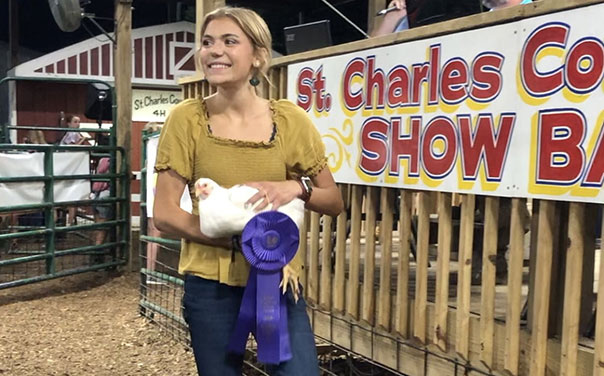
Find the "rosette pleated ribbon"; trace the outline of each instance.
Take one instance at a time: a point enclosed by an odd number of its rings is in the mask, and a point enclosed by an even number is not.
[[[275,211],[267,211],[255,215],[246,225],[242,234],[242,251],[251,268],[247,284],[243,296],[237,323],[229,344],[229,351],[240,354],[244,354],[248,336],[250,332],[255,336],[257,343],[257,356],[259,361],[266,364],[278,364],[292,358],[289,334],[288,330],[286,296],[281,293],[279,286],[282,276],[282,268],[289,263],[296,253],[299,242],[299,231],[293,220],[285,214]]]

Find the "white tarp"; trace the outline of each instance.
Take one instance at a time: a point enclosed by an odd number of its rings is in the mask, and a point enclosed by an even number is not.
[[[7,177],[44,176],[44,152],[35,153],[26,153],[12,154],[0,153],[0,177]],[[20,182],[18,183],[0,183],[0,206],[10,206],[42,203],[44,199],[44,182]],[[53,154],[54,176],[90,174],[89,154],[85,152],[58,152]],[[65,180],[63,181],[55,181],[54,188],[54,201],[59,202],[87,199],[90,194],[90,180]]]

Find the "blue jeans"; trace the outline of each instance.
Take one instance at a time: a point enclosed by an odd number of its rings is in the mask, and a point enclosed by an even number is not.
[[[240,376],[242,372],[243,356],[227,352],[228,344],[236,323],[243,294],[244,288],[225,285],[213,280],[204,279],[193,275],[186,275],[185,279],[183,303],[184,309],[183,315],[189,327],[194,355],[199,375],[206,376]],[[301,298],[295,304],[291,290],[287,291],[288,325],[293,359],[268,368],[271,375],[303,376],[318,375],[319,371],[315,344],[306,309],[305,301]]]

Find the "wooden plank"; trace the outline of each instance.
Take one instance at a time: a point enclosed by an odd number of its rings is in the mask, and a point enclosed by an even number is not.
[[[505,333],[505,346],[504,369],[513,375],[518,375],[519,360],[520,352],[520,321],[522,305],[522,297],[521,293],[522,283],[524,248],[524,232],[522,212],[526,204],[526,199],[512,199],[512,204],[509,251],[508,274],[508,286],[507,307]]]
[[[300,234],[300,241],[298,250],[299,256],[302,261],[302,269],[300,272],[300,284],[302,285],[305,296],[308,294],[307,276],[308,266],[307,252],[308,246],[308,222],[310,218],[309,212],[307,209],[304,214],[304,219],[299,230]]]
[[[585,203],[570,203],[569,214],[569,224],[568,233],[569,243],[566,254],[565,288],[564,295],[562,333],[561,362],[560,376],[573,376],[577,374],[577,361],[581,297],[581,291],[583,267],[583,252],[586,240],[585,227]]]
[[[352,185],[351,210],[351,243],[350,247],[351,251],[349,272],[347,308],[347,313],[355,319],[359,319],[359,312],[360,264],[361,238],[362,206],[363,194],[363,187],[359,185]]]
[[[604,376],[604,277],[604,261],[602,255],[602,251],[600,251],[600,259],[598,287],[597,293],[596,320],[594,354],[593,372],[593,376]],[[601,234],[604,235],[604,221],[601,230]],[[603,248],[601,244],[600,249]]]
[[[366,231],[365,262],[364,266],[363,281],[362,320],[372,325],[374,321],[375,302],[374,281],[375,257],[375,234],[376,220],[378,208],[378,196],[379,188],[367,186],[366,205]]]
[[[462,198],[460,231],[459,242],[459,264],[457,294],[457,310],[456,333],[465,333],[456,337],[456,344],[455,349],[458,355],[464,359],[468,359],[469,343],[468,341],[469,335],[465,335],[469,332],[470,308],[472,250],[474,226],[475,206],[475,195],[464,195]]]
[[[386,3],[384,0],[368,0],[367,23],[367,34],[372,35],[373,31],[379,24],[383,19],[383,17],[376,17],[377,12],[381,10],[385,7]]]
[[[417,247],[415,299],[414,326],[413,336],[423,343],[426,343],[426,312],[427,296],[428,268],[429,235],[430,221],[429,213],[431,206],[429,200],[429,192],[423,191],[418,192],[418,206]]]
[[[322,237],[321,258],[321,262],[319,298],[319,306],[324,309],[329,311],[331,308],[332,287],[331,283],[332,269],[332,250],[333,248],[332,235],[333,237],[332,228],[333,217],[326,215],[322,215]]]
[[[494,329],[496,262],[498,237],[499,197],[486,197],[485,204],[483,241],[482,276],[481,307],[480,329],[481,337],[481,352],[480,359],[490,370],[493,366],[493,351]]]
[[[396,323],[396,332],[400,334],[403,338],[408,338],[409,334],[408,332],[409,328],[408,319],[409,321],[409,300],[408,296],[409,274],[409,256],[411,251],[410,247],[412,208],[412,192],[407,190],[400,190],[400,196],[399,227],[399,240],[400,244],[399,251],[399,261],[397,273],[397,284],[396,307],[397,316]]]
[[[380,237],[381,249],[380,280],[378,300],[378,326],[387,331],[390,331],[391,315],[391,275],[392,253],[392,239],[393,217],[393,190],[389,188],[381,187],[381,202],[380,204],[382,216]]]
[[[310,252],[308,276],[308,300],[316,304],[318,301],[319,275],[319,253],[320,231],[320,214],[312,211],[310,218]]]
[[[530,366],[530,376],[544,376],[546,367],[548,324],[548,312],[550,300],[551,271],[553,246],[554,238],[555,202],[547,200],[542,200],[540,204],[539,235],[537,250],[536,270],[534,300],[534,310],[532,334],[532,344]]]
[[[435,303],[435,321],[433,337],[433,341],[443,352],[447,352],[447,344],[446,340],[447,330],[447,320],[449,293],[449,269],[452,235],[452,193],[440,192],[438,199],[438,245],[437,268],[436,286]]]
[[[335,257],[336,261],[335,268],[335,278],[333,304],[334,311],[338,313],[343,313],[345,308],[346,278],[345,280],[346,264],[346,255],[347,225],[347,211],[345,210],[337,216],[336,233],[336,242]],[[340,185],[342,195],[345,199],[345,204],[347,207],[349,200],[347,199],[348,195],[348,185]]]
[[[278,99],[282,99],[287,98],[287,66],[283,66],[279,68],[279,74],[278,78],[279,82],[277,83],[279,88],[279,94]]]

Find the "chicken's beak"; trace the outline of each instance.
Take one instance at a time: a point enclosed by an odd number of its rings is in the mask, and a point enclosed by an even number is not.
[[[196,197],[199,197],[200,196],[202,192],[202,187],[201,189],[200,185],[196,184],[195,187],[195,193]]]

